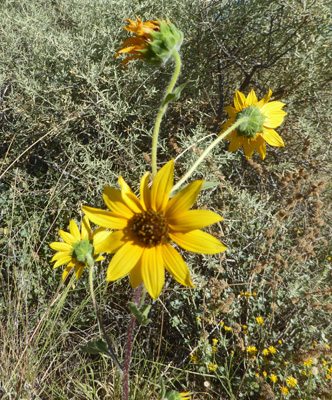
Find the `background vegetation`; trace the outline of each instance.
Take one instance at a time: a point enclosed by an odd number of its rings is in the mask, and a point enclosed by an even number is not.
[[[168,277],[163,293],[151,308],[152,324],[136,330],[131,377],[131,399],[160,399],[160,377],[169,390],[192,391],[194,399],[332,399],[332,328],[331,323],[332,301],[332,240],[331,173],[332,167],[331,60],[332,48],[331,1],[279,0],[178,1],[130,0],[2,0],[0,7],[0,263],[0,399],[120,399],[120,378],[110,358],[84,354],[79,346],[100,337],[88,290],[87,273],[72,287],[67,284],[59,288],[62,270],[52,270],[50,242],[58,240],[57,228],[67,230],[70,219],[81,220],[83,204],[104,208],[101,194],[104,184],[116,186],[119,173],[136,191],[141,176],[150,166],[151,133],[158,104],[173,66],[158,70],[135,61],[125,70],[113,55],[127,35],[123,29],[124,21],[136,14],[145,20],[169,17],[185,35],[182,51],[183,67],[180,83],[190,81],[179,101],[170,105],[162,126],[159,156],[160,165],[177,156],[176,173],[180,177],[219,131],[226,117],[222,106],[232,103],[235,88],[247,94],[252,87],[261,99],[271,87],[274,99],[285,102],[288,115],[278,131],[287,146],[283,149],[269,148],[264,162],[256,155],[247,162],[242,150],[228,154],[226,142],[214,151],[193,177],[221,182],[219,186],[200,195],[197,206],[214,210],[223,216],[224,222],[210,229],[229,249],[221,257],[185,254],[196,288],[184,288]],[[133,295],[128,280],[104,284],[108,258],[100,265],[96,280],[97,296],[107,330],[114,342],[116,353],[122,358],[129,316],[127,303]],[[298,380],[294,388],[285,381],[291,376]],[[276,353],[263,356],[263,349],[276,348]],[[256,355],[247,351],[248,345],[257,347]],[[281,387],[287,387],[290,393],[282,396]],[[269,378],[273,373],[279,380],[275,383]],[[48,310],[52,298],[57,299]]]

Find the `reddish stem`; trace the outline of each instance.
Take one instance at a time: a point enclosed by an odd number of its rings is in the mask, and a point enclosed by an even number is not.
[[[124,364],[123,387],[123,400],[129,400],[129,373],[131,357],[131,353],[133,341],[133,337],[136,319],[134,315],[131,315],[130,325],[128,326],[127,341]],[[137,306],[140,300],[142,289],[142,284],[136,288],[134,296],[134,301]]]

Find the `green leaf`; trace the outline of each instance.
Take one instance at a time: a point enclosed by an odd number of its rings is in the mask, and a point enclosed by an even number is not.
[[[151,306],[152,305],[145,305],[140,308],[142,309],[138,309],[137,305],[135,303],[131,302],[129,302],[128,305],[131,312],[135,317],[140,324],[144,326],[148,324],[148,323],[152,320],[148,318],[148,314],[150,310]]]
[[[189,82],[185,82],[174,89],[172,93],[169,93],[163,101],[163,106],[167,105],[170,102],[175,101],[179,99],[182,91],[184,88],[188,83]]]
[[[92,354],[108,354],[108,350],[107,343],[102,339],[100,339],[96,341],[89,341],[86,346],[81,346],[81,350],[84,352]]]

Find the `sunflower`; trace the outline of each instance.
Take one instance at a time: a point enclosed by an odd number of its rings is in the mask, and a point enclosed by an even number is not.
[[[64,280],[74,266],[77,279],[79,279],[83,273],[84,267],[88,267],[87,262],[88,257],[90,256],[94,257],[101,252],[105,251],[104,245],[104,241],[111,233],[102,228],[97,229],[96,231],[92,233],[88,218],[84,216],[82,223],[80,232],[78,227],[74,220],[70,220],[69,233],[59,229],[59,234],[65,242],[54,242],[49,245],[54,250],[59,251],[53,257],[51,261],[56,261],[53,267],[54,269],[62,265],[67,264],[67,265],[63,273],[62,279]],[[96,262],[102,260],[105,258],[101,256],[96,258]]]
[[[165,268],[180,284],[193,287],[188,268],[180,254],[171,246],[170,241],[174,242],[184,249],[197,253],[214,254],[224,251],[226,247],[211,235],[199,229],[222,220],[218,214],[207,210],[189,210],[196,199],[203,185],[204,180],[197,180],[188,185],[171,199],[169,197],[173,184],[174,160],[172,160],[158,171],[150,189],[148,187],[150,172],[145,173],[141,180],[139,200],[120,175],[119,178],[121,192],[111,187],[104,187],[103,197],[107,207],[112,211],[106,211],[85,206],[82,208],[87,217],[97,225],[114,230],[108,239],[108,252],[115,253],[108,267],[107,274],[107,281],[115,281],[129,274],[132,287],[136,287],[143,282],[149,294],[155,299],[159,296],[164,283],[165,275]]]
[[[151,32],[159,31],[160,29],[159,21],[151,21],[144,22],[136,15],[137,22],[129,19],[125,20],[130,24],[124,27],[124,29],[135,34],[137,36],[126,39],[122,44],[120,49],[118,49],[114,57],[117,58],[119,54],[127,53],[132,54],[130,57],[125,58],[122,62],[123,66],[126,66],[127,63],[133,59],[137,58],[144,59],[144,55],[142,54],[142,50],[145,50],[151,40]]]
[[[282,139],[274,129],[283,123],[284,118],[287,113],[282,110],[284,103],[277,101],[269,102],[272,92],[269,88],[268,94],[259,102],[253,89],[246,98],[240,91],[235,91],[234,103],[234,107],[228,106],[224,108],[227,112],[230,118],[223,126],[222,132],[228,128],[237,120],[245,116],[250,118],[248,122],[242,124],[235,130],[225,137],[231,140],[228,151],[232,152],[243,146],[246,158],[249,159],[256,150],[263,161],[266,154],[266,149],[265,140],[270,146],[284,147],[284,143]]]

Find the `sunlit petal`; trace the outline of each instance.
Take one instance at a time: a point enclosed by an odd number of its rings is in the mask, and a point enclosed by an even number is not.
[[[226,250],[226,248],[221,242],[211,235],[205,232],[199,230],[195,230],[187,233],[177,232],[173,232],[169,234],[170,238],[180,246],[185,249],[191,251],[195,253],[210,254],[215,254]]]
[[[264,128],[263,135],[262,135],[265,140],[269,145],[277,147],[284,147],[284,143],[282,139],[276,131],[272,129]]]
[[[148,292],[153,299],[156,299],[159,295],[162,289],[164,282],[165,271],[164,268],[164,261],[162,255],[162,246],[157,246],[153,247],[144,249],[141,262],[141,272],[144,284]]]
[[[154,179],[151,189],[151,206],[154,211],[159,212],[165,209],[168,202],[170,192],[173,186],[174,162],[174,160],[171,160],[159,170]]]
[[[62,230],[59,230],[59,233],[62,238],[67,244],[71,245],[77,241],[73,235],[69,233]]]
[[[143,176],[141,180],[140,189],[140,198],[142,206],[145,209],[143,210],[147,210],[151,209],[151,194],[148,184],[149,186],[150,175],[152,175],[148,172],[146,172]]]
[[[91,221],[97,225],[101,226],[105,228],[114,229],[122,229],[126,227],[128,222],[128,219],[124,217],[119,217],[113,214],[112,212],[94,208],[86,206],[83,206],[82,209],[85,214],[89,219]]]
[[[112,213],[122,218],[131,218],[134,214],[134,213],[125,203],[122,197],[121,192],[112,187],[106,186],[105,185],[103,192],[103,198],[105,203]]]
[[[54,242],[50,244],[50,247],[54,250],[62,252],[69,252],[74,248],[69,244],[61,242]]]
[[[78,227],[74,220],[72,219],[70,222],[69,226],[70,234],[74,237],[76,242],[79,241],[80,241],[80,232]]]
[[[236,90],[235,92],[234,101],[234,105],[237,110],[240,111],[244,108],[246,107],[246,99],[244,95],[240,92]]]
[[[172,231],[178,231],[187,232],[193,230],[199,229],[223,220],[219,215],[211,211],[207,210],[190,210],[179,215],[173,219],[171,218],[167,220]]]
[[[91,229],[88,217],[84,215],[81,227],[81,240],[85,239],[83,238],[89,238],[90,240],[91,233]]]
[[[165,266],[168,271],[173,277],[177,281],[182,285],[187,286],[194,287],[191,281],[189,270],[186,264],[180,254],[168,243],[161,247],[162,249],[163,259],[165,263]]]

